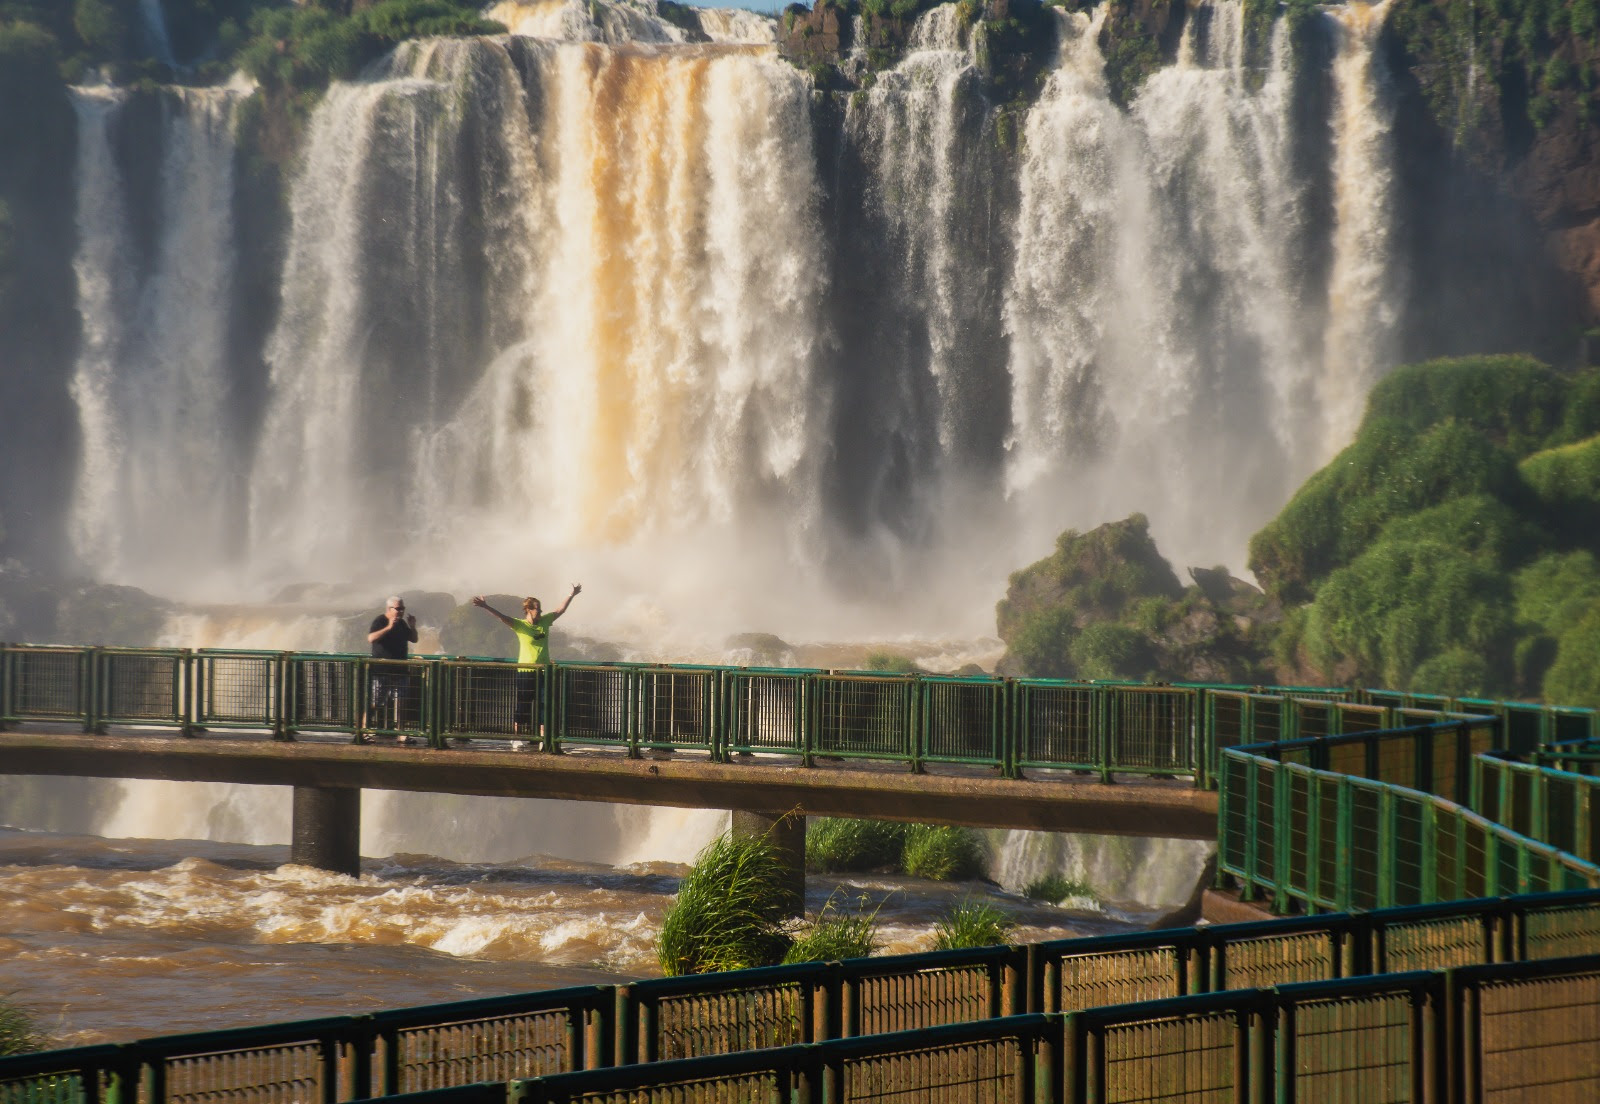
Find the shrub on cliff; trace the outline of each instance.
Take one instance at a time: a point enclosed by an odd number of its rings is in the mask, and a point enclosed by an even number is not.
[[[1582,425],[1592,415],[1572,405],[1574,386],[1545,365],[1526,357],[1500,356],[1441,361],[1399,368],[1373,390],[1357,439],[1303,486],[1281,513],[1251,540],[1249,565],[1269,594],[1286,601],[1309,600],[1319,580],[1348,563],[1369,546],[1389,522],[1456,498],[1485,495],[1525,514],[1527,490],[1516,464],[1532,452],[1594,433]]]
[[[1591,550],[1600,507],[1600,439],[1594,434],[1596,372],[1564,375],[1526,357],[1491,357],[1432,362],[1400,369],[1374,391],[1357,441],[1304,486],[1282,513],[1252,541],[1252,567],[1277,594],[1307,603],[1287,619],[1276,652],[1289,669],[1282,677],[1299,681],[1355,682],[1460,695],[1520,696],[1579,701],[1595,700],[1584,668],[1596,662],[1591,618],[1600,605],[1600,572]]]
[[[250,37],[237,56],[239,65],[267,86],[300,91],[319,90],[335,79],[349,78],[404,40],[421,36],[497,34],[506,32],[503,25],[479,18],[476,5],[466,0],[383,0],[374,6],[345,16],[320,5],[259,11],[250,19]]]
[[[1142,514],[1081,534],[1071,530],[1061,535],[1053,555],[1014,574],[1005,599],[997,606],[997,630],[1008,646],[999,668],[1005,673],[1028,676],[1086,679],[1158,679],[1206,681],[1257,681],[1270,638],[1263,626],[1277,618],[1277,608],[1247,583],[1230,578],[1224,569],[1190,569],[1196,584],[1185,589],[1155,547]]]

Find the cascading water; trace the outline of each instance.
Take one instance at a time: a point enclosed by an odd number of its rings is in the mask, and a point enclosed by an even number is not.
[[[1149,515],[1160,546],[1181,551],[1180,564],[1232,563],[1261,518],[1258,503],[1283,501],[1316,464],[1300,441],[1324,417],[1314,397],[1316,288],[1308,285],[1301,194],[1306,185],[1292,168],[1289,126],[1292,58],[1281,26],[1271,45],[1269,70],[1258,74],[1244,65],[1244,18],[1239,4],[1202,5],[1186,24],[1177,64],[1152,75],[1126,114],[1106,100],[1094,22],[1082,14],[1063,17],[1063,59],[1027,120],[1015,272],[1006,305],[1013,384],[1010,484],[1019,493],[1042,490],[1083,527],[1137,507]]]
[[[1404,273],[1398,270],[1391,245],[1393,172],[1390,116],[1383,109],[1387,81],[1374,46],[1393,0],[1372,4],[1349,4],[1332,12],[1338,31],[1334,75],[1337,99],[1334,135],[1335,226],[1324,371],[1318,383],[1318,400],[1326,412],[1325,432],[1319,462],[1333,456],[1354,434],[1364,409],[1366,394],[1393,362],[1399,319],[1398,303]]]
[[[236,259],[233,244],[233,114],[242,93],[231,89],[166,89],[159,100],[159,206],[153,243],[142,247],[132,230],[135,196],[115,154],[118,127],[126,120],[126,95],[97,87],[73,90],[79,121],[78,257],[75,262],[84,339],[73,383],[85,444],[74,510],[74,527],[80,552],[109,579],[161,587],[178,575],[209,575],[233,558],[231,539],[242,519],[236,505],[234,412],[229,408],[228,308]]]

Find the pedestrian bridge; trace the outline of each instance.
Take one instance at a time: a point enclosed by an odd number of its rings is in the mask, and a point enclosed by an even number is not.
[[[1600,1098],[1600,743],[1592,710],[1344,689],[1121,685],[729,668],[562,665],[545,672],[540,749],[512,752],[513,666],[435,657],[411,662],[390,699],[370,699],[375,663],[364,657],[3,648],[0,720],[25,729],[0,737],[8,772],[118,774],[164,758],[208,779],[246,768],[310,793],[347,791],[410,771],[417,781],[467,762],[455,784],[502,794],[496,774],[545,769],[552,786],[590,770],[616,788],[717,786],[719,778],[802,776],[833,793],[848,773],[897,779],[907,792],[966,782],[1028,788],[1067,804],[1084,791],[1215,794],[1219,876],[1294,919],[595,986],[0,1059],[0,1102],[121,1099],[183,1104],[227,1097],[259,1104],[338,1103],[381,1096],[394,1104],[530,1104],[545,1101],[772,1101],[967,1100],[1017,1102],[1406,1100],[1431,1102]],[[422,737],[427,746],[346,745],[387,733]],[[294,763],[313,763],[328,785],[301,787]]]

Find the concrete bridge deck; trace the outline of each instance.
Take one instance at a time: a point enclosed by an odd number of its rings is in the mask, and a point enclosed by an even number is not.
[[[471,741],[442,750],[384,742],[358,746],[343,738],[303,737],[292,743],[246,733],[211,734],[194,740],[133,728],[114,728],[106,735],[89,735],[71,726],[34,726],[0,735],[0,774],[126,778],[291,786],[299,790],[391,790],[588,801],[910,821],[978,827],[1215,840],[1218,796],[1181,779],[1137,779],[1110,785],[1067,771],[1041,771],[1025,780],[1003,779],[984,769],[951,767],[914,775],[900,764],[853,760],[798,767],[790,757],[757,755],[722,764],[692,751],[635,760],[605,748],[552,753],[509,750],[503,741]]]

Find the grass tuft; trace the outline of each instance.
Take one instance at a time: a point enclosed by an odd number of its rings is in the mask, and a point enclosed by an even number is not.
[[[909,825],[850,818],[819,818],[809,823],[806,840],[806,863],[808,870],[819,873],[865,872],[898,867]]]
[[[703,850],[681,884],[676,900],[664,917],[657,945],[659,961],[665,975],[674,976],[732,970],[776,964],[782,960],[791,942],[781,927],[791,900],[780,855],[767,836],[749,837],[728,835],[717,838]]]
[[[987,902],[968,897],[954,904],[948,913],[937,922],[935,929],[935,950],[954,950],[984,947],[1004,944],[1015,927],[1015,921],[999,908]]]
[[[806,931],[797,938],[783,959],[785,963],[832,961],[871,956],[877,949],[878,915],[884,901],[880,901],[867,912],[868,899],[864,894],[847,907],[836,906],[837,891],[826,903]]]
[[[908,831],[902,856],[902,868],[907,875],[941,881],[969,880],[983,877],[986,872],[986,853],[981,839],[969,829],[951,826],[914,825]]]
[[[38,1027],[31,1013],[8,999],[0,999],[0,1056],[20,1054],[44,1049],[48,1041],[45,1035]]]

